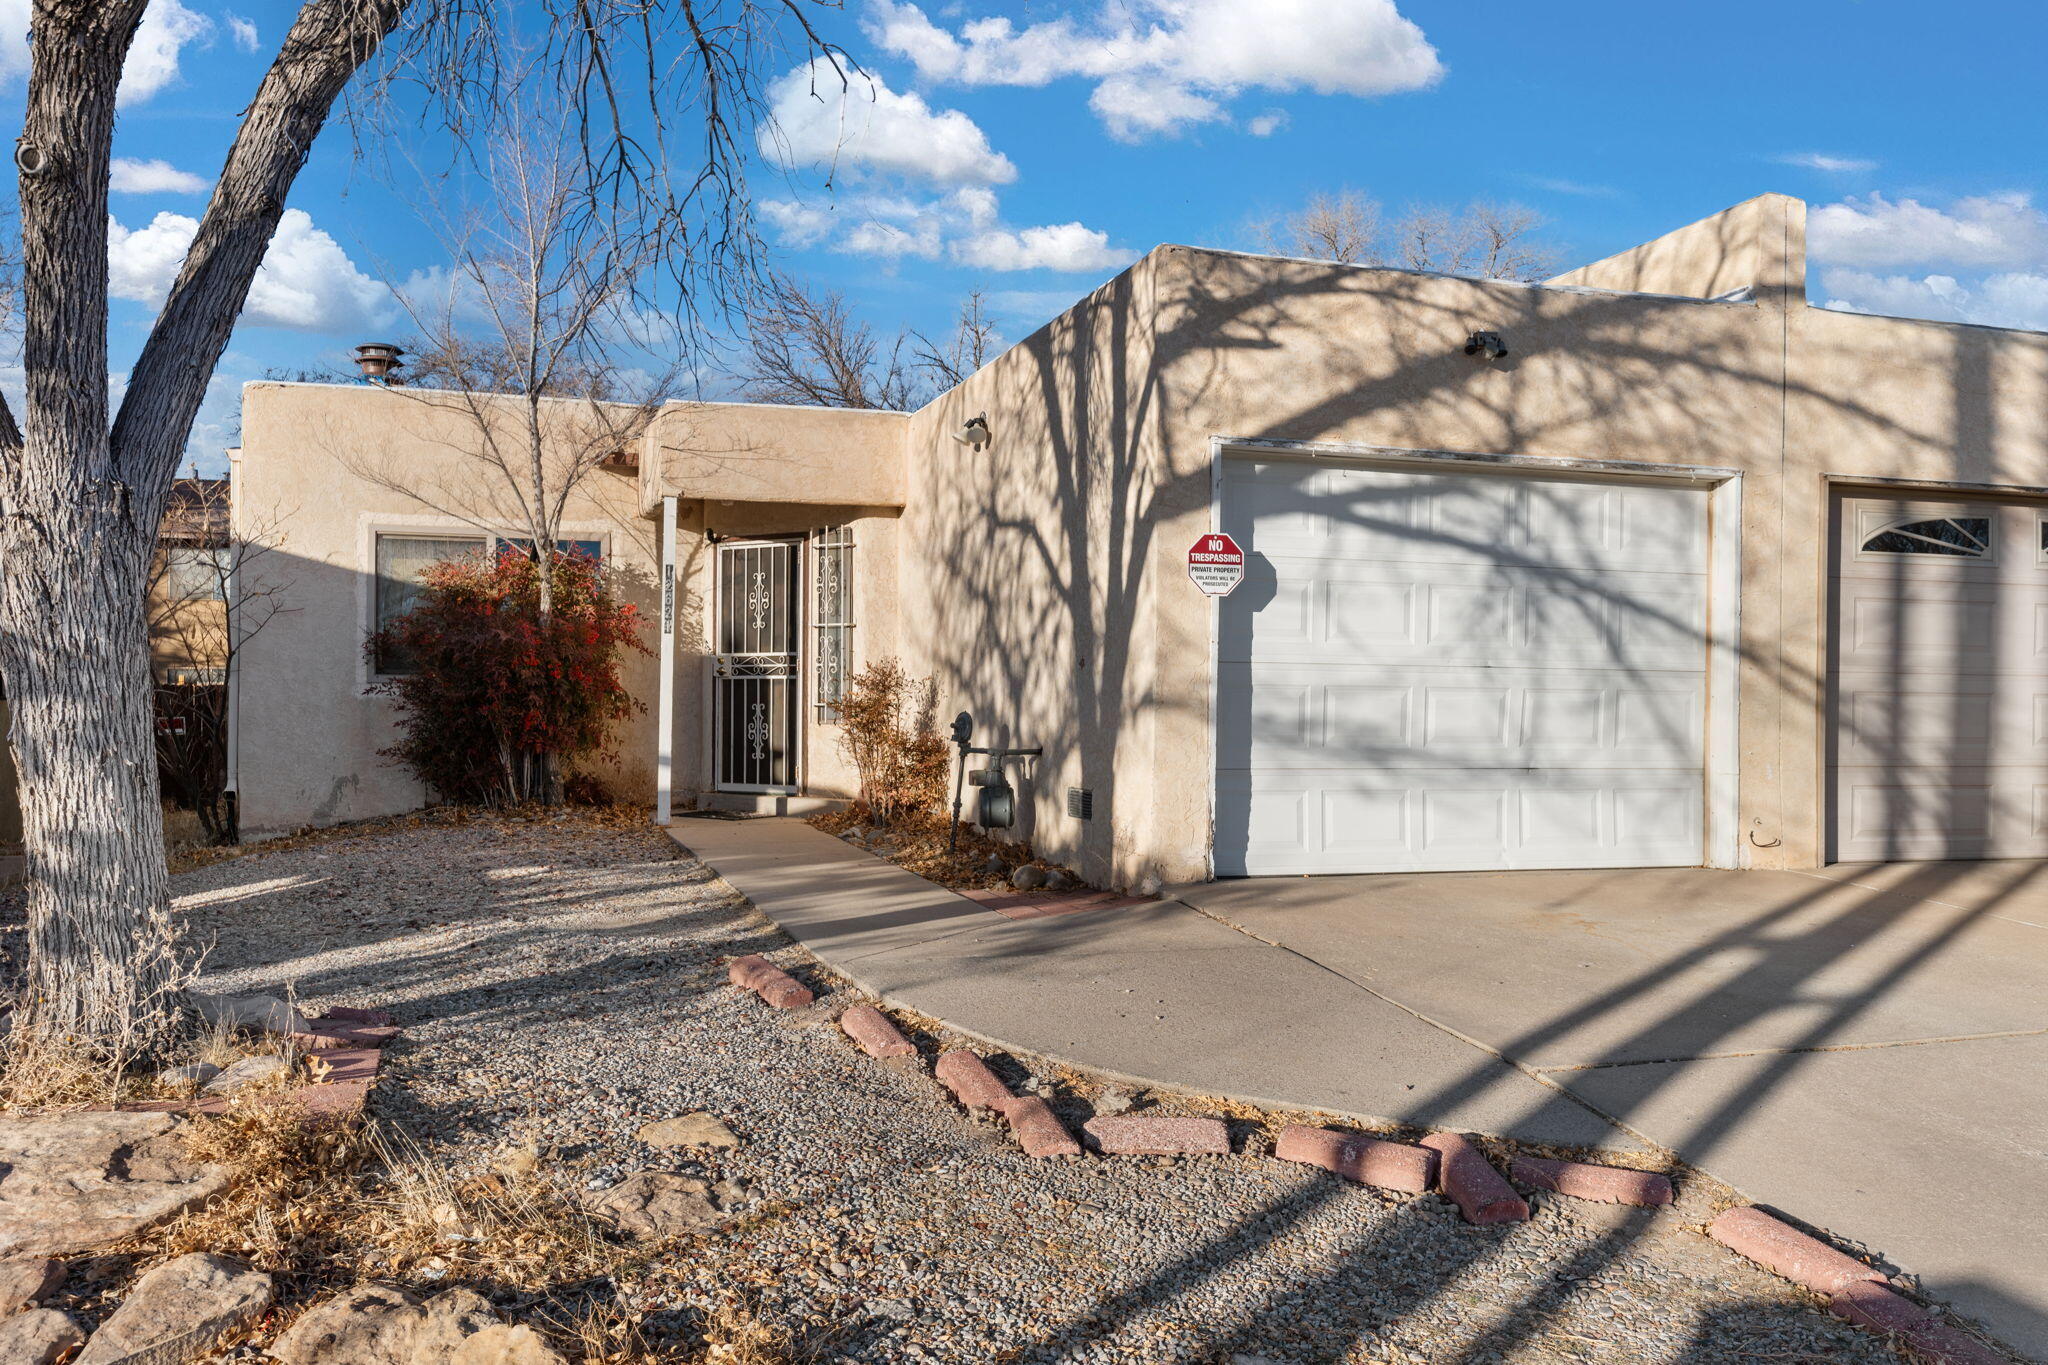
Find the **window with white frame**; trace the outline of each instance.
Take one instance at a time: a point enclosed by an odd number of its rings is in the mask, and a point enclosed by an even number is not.
[[[815,633],[813,703],[821,721],[836,721],[853,661],[854,602],[853,593],[853,562],[854,540],[850,526],[825,527],[813,533],[815,596],[813,627]]]

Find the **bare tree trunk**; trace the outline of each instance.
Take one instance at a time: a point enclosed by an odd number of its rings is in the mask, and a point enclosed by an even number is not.
[[[42,6],[24,124],[21,187],[25,286],[26,437],[8,430],[0,468],[0,650],[13,716],[12,740],[20,775],[29,884],[28,1018],[44,1037],[148,1044],[150,1008],[172,985],[166,871],[155,765],[142,593],[154,527],[113,469],[108,416],[105,277],[108,168],[117,80],[145,0]]]
[[[25,324],[26,436],[0,408],[0,659],[13,714],[12,742],[20,771],[30,919],[27,1023],[43,1037],[115,1050],[152,1048],[177,979],[154,740],[144,595],[159,518],[192,421],[312,138],[348,77],[397,18],[403,0],[309,0],[251,106],[182,271],[134,369],[119,417],[110,426],[107,372],[107,199],[116,87],[146,0],[39,0],[34,9],[31,68],[20,151]]]

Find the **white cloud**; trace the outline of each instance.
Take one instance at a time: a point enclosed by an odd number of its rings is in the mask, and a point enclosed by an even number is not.
[[[953,244],[952,255],[957,263],[998,273],[1043,269],[1067,272],[1091,272],[1119,268],[1134,259],[1134,252],[1111,247],[1106,234],[1075,223],[1030,227],[1015,232],[997,229],[980,232]]]
[[[1248,132],[1254,137],[1267,138],[1285,129],[1290,124],[1290,117],[1286,111],[1277,108],[1268,110],[1248,120],[1246,127]]]
[[[1069,76],[1100,81],[1091,103],[1114,135],[1126,138],[1174,132],[1221,116],[1220,103],[1250,89],[1373,96],[1429,87],[1443,75],[1443,66],[1420,29],[1400,14],[1393,0],[1261,0],[1102,0],[1100,11],[1083,23],[1065,15],[1019,29],[1006,17],[971,21],[950,32],[908,0],[870,0],[866,31],[882,49],[909,60],[928,82],[1038,86]]]
[[[1945,273],[1916,277],[1901,274],[1885,275],[1850,269],[1829,269],[1822,274],[1822,289],[1830,309],[2048,331],[2048,273],[2008,272],[1992,275],[1972,285]]]
[[[1945,210],[1908,198],[1891,201],[1876,193],[1817,208],[1809,216],[1809,247],[1814,258],[1831,266],[1869,268],[1946,266],[1968,270],[2024,270],[2048,267],[2048,214],[2033,206],[2026,193],[2011,192],[1960,199]]]
[[[920,95],[894,93],[879,78],[849,70],[844,83],[829,61],[822,57],[783,76],[770,89],[773,123],[760,132],[762,154],[785,168],[825,169],[844,168],[922,179],[940,185],[1008,183],[1016,178],[1016,166],[991,147],[984,132],[963,112],[931,109]]]
[[[253,21],[232,13],[223,16],[236,48],[245,53],[252,54],[260,49],[260,40],[257,28]]]
[[[1779,163],[1831,174],[1863,173],[1877,170],[1879,163],[1873,160],[1838,156],[1816,152],[1805,152],[1781,155],[1774,159]]]
[[[208,37],[212,30],[212,20],[186,7],[178,0],[150,0],[131,46],[117,94],[117,102],[124,105],[145,101],[177,80],[182,50],[186,45]]]
[[[1114,139],[1136,143],[1155,135],[1174,135],[1197,123],[1216,121],[1227,117],[1222,105],[1184,85],[1153,80],[1142,76],[1114,76],[1098,84],[1088,103]]]
[[[163,159],[143,160],[115,157],[111,165],[110,188],[113,193],[165,193],[196,194],[208,192],[211,183],[195,174],[178,169]]]
[[[874,192],[850,195],[831,208],[785,200],[763,202],[762,209],[784,245],[801,248],[825,245],[834,252],[872,257],[893,262],[908,258],[931,260],[947,258],[958,264],[984,270],[1007,272],[1027,270],[1092,271],[1118,267],[1134,259],[1135,253],[1109,245],[1107,234],[1076,223],[1011,230],[1002,226],[998,195],[986,186],[968,185],[936,198]]]
[[[391,293],[383,284],[359,271],[340,245],[301,209],[286,209],[252,285],[241,320],[261,325],[320,332],[344,332],[387,325],[393,318]],[[197,219],[164,211],[143,228],[131,230],[109,219],[109,288],[113,296],[160,307],[197,232]]]

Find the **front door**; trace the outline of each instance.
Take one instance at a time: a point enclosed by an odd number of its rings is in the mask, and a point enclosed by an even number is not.
[[[792,541],[721,542],[717,547],[717,598],[713,696],[716,785],[721,791],[794,793],[797,786],[797,664],[798,544]]]

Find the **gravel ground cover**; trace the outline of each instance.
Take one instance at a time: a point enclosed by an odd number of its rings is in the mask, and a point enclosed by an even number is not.
[[[998,1126],[963,1115],[928,1072],[942,1036],[929,1021],[905,1021],[923,1055],[880,1062],[862,1056],[831,1022],[856,996],[824,973],[703,866],[654,830],[608,827],[574,815],[555,820],[477,819],[316,843],[203,867],[176,878],[181,907],[211,951],[203,988],[229,992],[294,990],[302,1003],[386,1006],[406,1027],[372,1107],[458,1172],[481,1172],[523,1150],[565,1188],[602,1188],[638,1170],[672,1170],[745,1187],[746,1207],[729,1227],[601,1291],[661,1321],[696,1321],[707,1304],[738,1294],[822,1361],[883,1362],[1398,1362],[1878,1362],[1896,1355],[1686,1228],[1708,1216],[1697,1200],[1661,1213],[1586,1208],[1539,1195],[1531,1223],[1471,1229],[1444,1200],[1383,1194],[1265,1156],[1028,1160]],[[820,993],[808,1010],[778,1013],[725,984],[727,958],[765,952]],[[653,1151],[634,1136],[646,1123],[700,1110],[720,1115],[741,1139],[729,1150]],[[1161,1096],[1158,1110],[1226,1114],[1240,1150],[1264,1151],[1280,1117]],[[1098,1086],[1042,1064],[1036,1078],[1071,1125],[1087,1117]],[[1014,1086],[1032,1078],[1017,1059],[994,1060]]]

